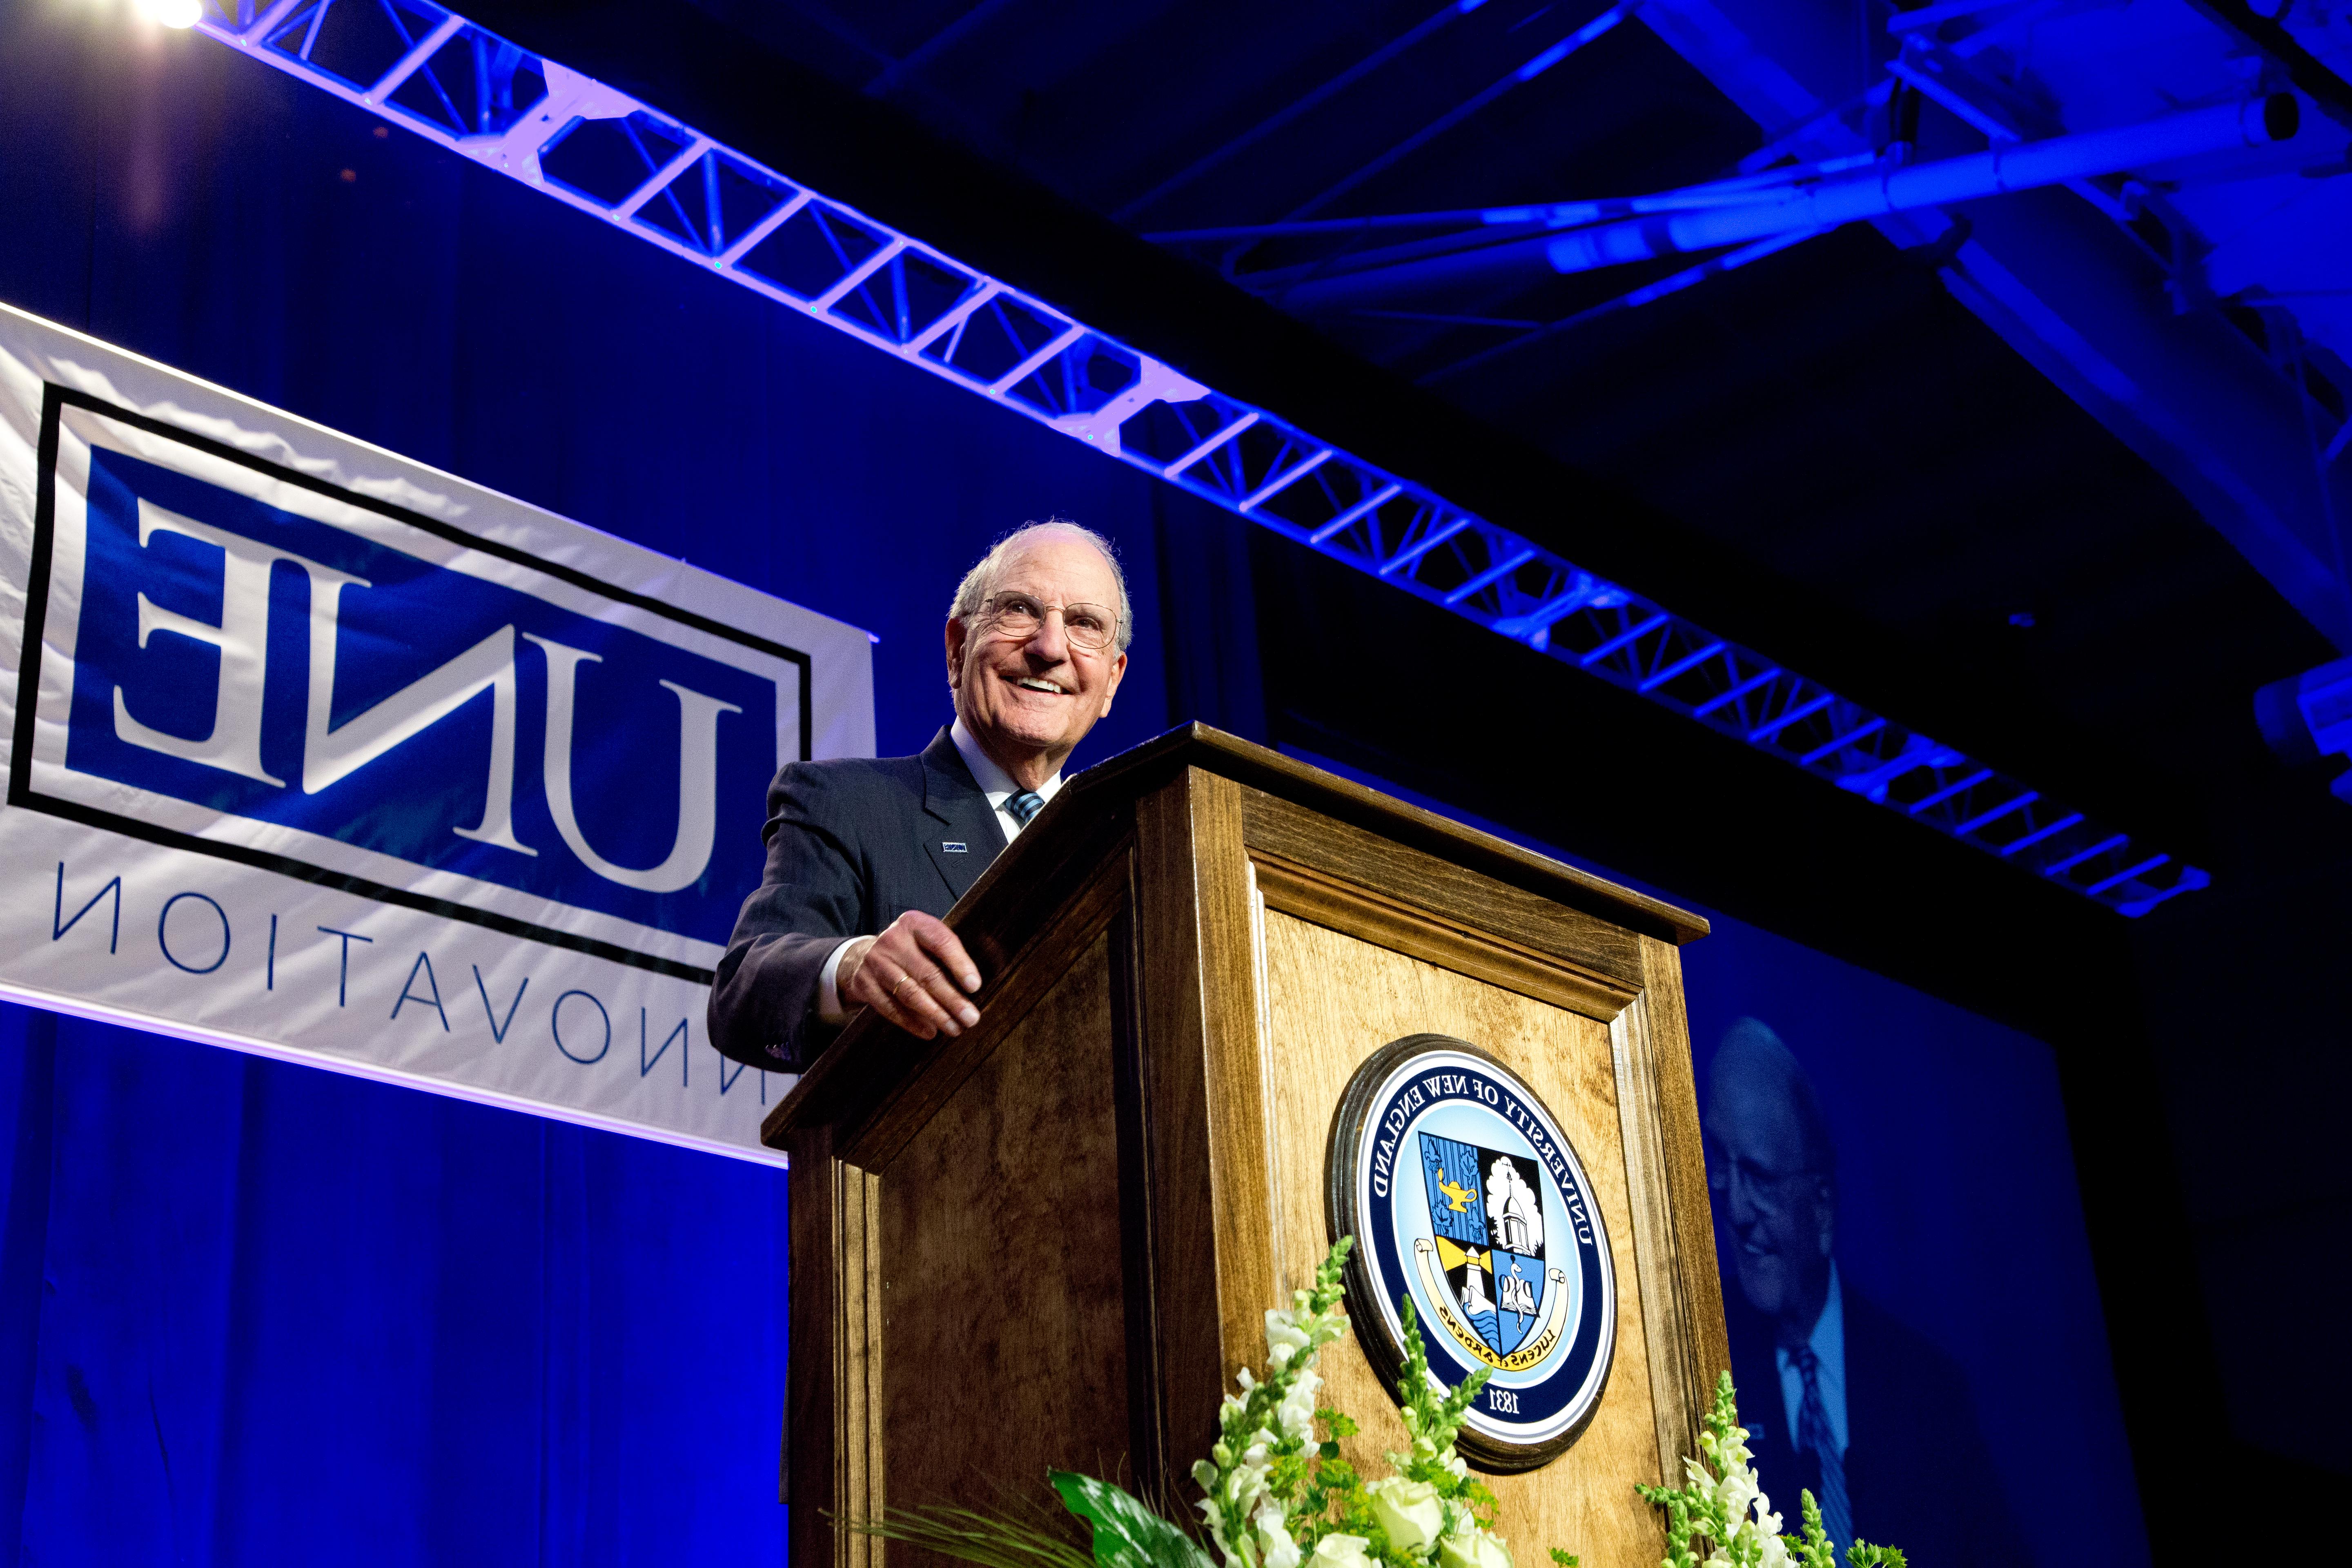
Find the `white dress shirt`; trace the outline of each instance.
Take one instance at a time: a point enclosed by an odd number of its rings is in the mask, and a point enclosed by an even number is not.
[[[1008,810],[1005,804],[1021,790],[1019,784],[985,752],[960,717],[951,724],[950,738],[995,814],[1008,845],[1020,834],[1023,826]],[[1034,791],[1045,802],[1050,803],[1063,785],[1062,774],[1058,772]]]
[[[1021,790],[1019,784],[984,751],[959,716],[950,728],[950,739],[987,800],[1009,845],[1022,832],[1023,825],[1007,808],[1007,802]],[[821,1022],[837,1025],[846,1015],[838,994],[837,972],[850,940],[846,939],[834,949],[820,972],[816,1013]],[[1058,771],[1034,791],[1044,801],[1050,802],[1062,787],[1063,776]]]
[[[1842,1458],[1848,1446],[1848,1421],[1843,1324],[1842,1289],[1836,1265],[1832,1261],[1825,1303],[1807,1342],[1817,1360],[1816,1377],[1833,1446]],[[1802,1447],[1799,1430],[1803,1394],[1803,1376],[1787,1348],[1776,1345],[1775,1357],[1792,1449]]]

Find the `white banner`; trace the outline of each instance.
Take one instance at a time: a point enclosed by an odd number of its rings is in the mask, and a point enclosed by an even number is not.
[[[863,631],[341,436],[0,306],[0,647],[7,788],[0,832],[0,994],[51,1008],[760,1160],[758,1123],[790,1079],[726,1062],[709,1048],[703,1021],[709,973],[760,871],[765,784],[786,759],[872,753],[871,642]]]

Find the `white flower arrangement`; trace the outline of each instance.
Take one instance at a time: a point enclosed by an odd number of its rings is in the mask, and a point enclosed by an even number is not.
[[[1323,1381],[1313,1366],[1320,1349],[1348,1332],[1339,1276],[1353,1240],[1342,1237],[1319,1267],[1313,1288],[1295,1292],[1290,1309],[1266,1311],[1267,1362],[1263,1378],[1244,1368],[1220,1407],[1218,1440],[1192,1473],[1204,1494],[1195,1506],[1222,1568],[1517,1568],[1508,1545],[1494,1532],[1495,1495],[1471,1474],[1454,1446],[1465,1414],[1488,1377],[1483,1368],[1443,1395],[1433,1382],[1411,1302],[1402,1310],[1406,1358],[1399,1415],[1410,1438],[1408,1452],[1385,1456],[1394,1474],[1367,1483],[1340,1455],[1340,1441],[1359,1429],[1344,1414],[1316,1403]],[[1192,1535],[1118,1485],[1057,1470],[1048,1478],[1068,1511],[1092,1526],[1090,1553],[1044,1523],[947,1507],[903,1510],[848,1526],[991,1568],[1221,1568]],[[1754,1475],[1727,1372],[1698,1442],[1704,1458],[1685,1458],[1684,1488],[1636,1487],[1642,1497],[1666,1511],[1669,1554],[1660,1568],[1842,1568],[1810,1491],[1801,1494],[1804,1534],[1786,1537]],[[1855,1542],[1843,1568],[1906,1568],[1902,1552]],[[1578,1558],[1553,1548],[1555,1568],[1577,1568]]]
[[[1678,1489],[1636,1484],[1639,1494],[1667,1512],[1669,1553],[1660,1568],[1839,1568],[1838,1547],[1828,1540],[1818,1506],[1810,1490],[1800,1491],[1803,1533],[1783,1536],[1780,1521],[1751,1467],[1746,1429],[1738,1423],[1734,1385],[1727,1371],[1719,1376],[1714,1408],[1705,1419],[1698,1441],[1703,1458],[1685,1458],[1685,1485]],[[1904,1553],[1891,1547],[1872,1546],[1857,1539],[1844,1553],[1845,1568],[1906,1568]]]
[[[1344,1415],[1315,1404],[1322,1381],[1312,1366],[1319,1348],[1348,1332],[1339,1275],[1353,1241],[1344,1237],[1323,1261],[1312,1289],[1295,1292],[1291,1309],[1267,1311],[1268,1366],[1263,1381],[1244,1368],[1221,1409],[1219,1442],[1192,1473],[1205,1495],[1197,1506],[1225,1568],[1512,1568],[1509,1550],[1492,1531],[1494,1500],[1454,1449],[1462,1417],[1486,1379],[1483,1371],[1449,1394],[1440,1395],[1431,1382],[1416,1325],[1407,1306],[1408,1397],[1399,1410],[1411,1439],[1409,1452],[1386,1456],[1396,1474],[1367,1484],[1339,1455],[1339,1439],[1358,1430]],[[1319,1420],[1331,1436],[1318,1442],[1314,1428]]]

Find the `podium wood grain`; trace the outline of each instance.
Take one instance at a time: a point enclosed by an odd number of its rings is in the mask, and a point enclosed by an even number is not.
[[[1580,1157],[1610,1240],[1619,1289],[1616,1347],[1608,1385],[1590,1426],[1562,1458],[1537,1472],[1486,1478],[1500,1502],[1498,1527],[1522,1563],[1540,1563],[1544,1548],[1558,1545],[1595,1564],[1655,1563],[1664,1554],[1664,1533],[1631,1483],[1658,1481],[1661,1468],[1641,1291],[1636,1287],[1630,1209],[1610,1030],[1601,1022],[1276,910],[1265,915],[1276,1091],[1286,1288],[1306,1284],[1330,1239],[1324,1217],[1322,1162],[1333,1107],[1360,1062],[1397,1037],[1394,1019],[1411,1016],[1423,1029],[1469,1040],[1496,1057],[1542,1097]],[[1330,1404],[1357,1416],[1364,1431],[1343,1445],[1343,1456],[1377,1475],[1381,1455],[1407,1447],[1404,1431],[1362,1351],[1352,1337],[1323,1352]]]
[[[1545,1099],[1580,1153],[1610,1237],[1620,1299],[1617,1343],[1605,1397],[1576,1446],[1544,1469],[1491,1479],[1523,1563],[1559,1544],[1600,1568],[1656,1562],[1660,1527],[1631,1489],[1687,1447],[1714,1370],[1726,1363],[1675,950],[1705,924],[1664,905],[1196,725],[1079,775],[992,865],[949,916],[986,973],[981,1026],[960,1039],[917,1042],[868,1018],[856,1019],[771,1117],[764,1135],[792,1152],[793,1261],[786,1455],[797,1568],[898,1568],[915,1554],[838,1526],[898,1507],[1039,1500],[1049,1466],[1116,1476],[1181,1509],[1234,1372],[1263,1358],[1263,1313],[1305,1279],[1328,1245],[1321,1164],[1333,1109],[1354,1066],[1391,1039],[1423,1031],[1463,1037],[1502,1058]],[[1334,1397],[1366,1425],[1349,1447],[1362,1463],[1403,1437],[1360,1350],[1345,1342],[1324,1356]]]

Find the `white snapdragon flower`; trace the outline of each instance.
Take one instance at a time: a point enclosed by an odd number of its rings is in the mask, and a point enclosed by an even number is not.
[[[1375,1517],[1395,1550],[1406,1555],[1425,1556],[1444,1528],[1443,1506],[1433,1485],[1391,1476],[1367,1487]]]
[[[1300,1324],[1297,1314],[1282,1310],[1268,1310],[1265,1315],[1269,1363],[1275,1368],[1283,1368],[1299,1352],[1309,1347],[1309,1334]]]
[[[1278,1501],[1269,1498],[1257,1510],[1253,1519],[1265,1568],[1299,1568],[1302,1554],[1287,1531],[1286,1508]]]
[[[1333,1533],[1324,1536],[1307,1561],[1307,1568],[1378,1568],[1368,1553],[1370,1539],[1344,1533]]]
[[[1750,1504],[1762,1497],[1752,1472],[1743,1468],[1729,1468],[1714,1488],[1715,1496],[1724,1510],[1725,1517],[1735,1524],[1742,1522],[1749,1511]]]
[[[1302,1371],[1277,1407],[1277,1419],[1283,1436],[1311,1442],[1318,1395],[1322,1380],[1313,1371]]]
[[[1192,1473],[1208,1497],[1198,1505],[1228,1568],[1302,1568],[1300,1549],[1287,1530],[1287,1505],[1271,1493],[1271,1472],[1278,1453],[1312,1444],[1317,1397],[1323,1382],[1310,1368],[1318,1347],[1345,1334],[1348,1320],[1336,1308],[1339,1294],[1338,1272],[1344,1249],[1337,1249],[1318,1272],[1316,1289],[1295,1291],[1291,1309],[1265,1314],[1268,1352],[1264,1377],[1249,1368],[1237,1369],[1234,1392],[1224,1398],[1216,1445]]]

